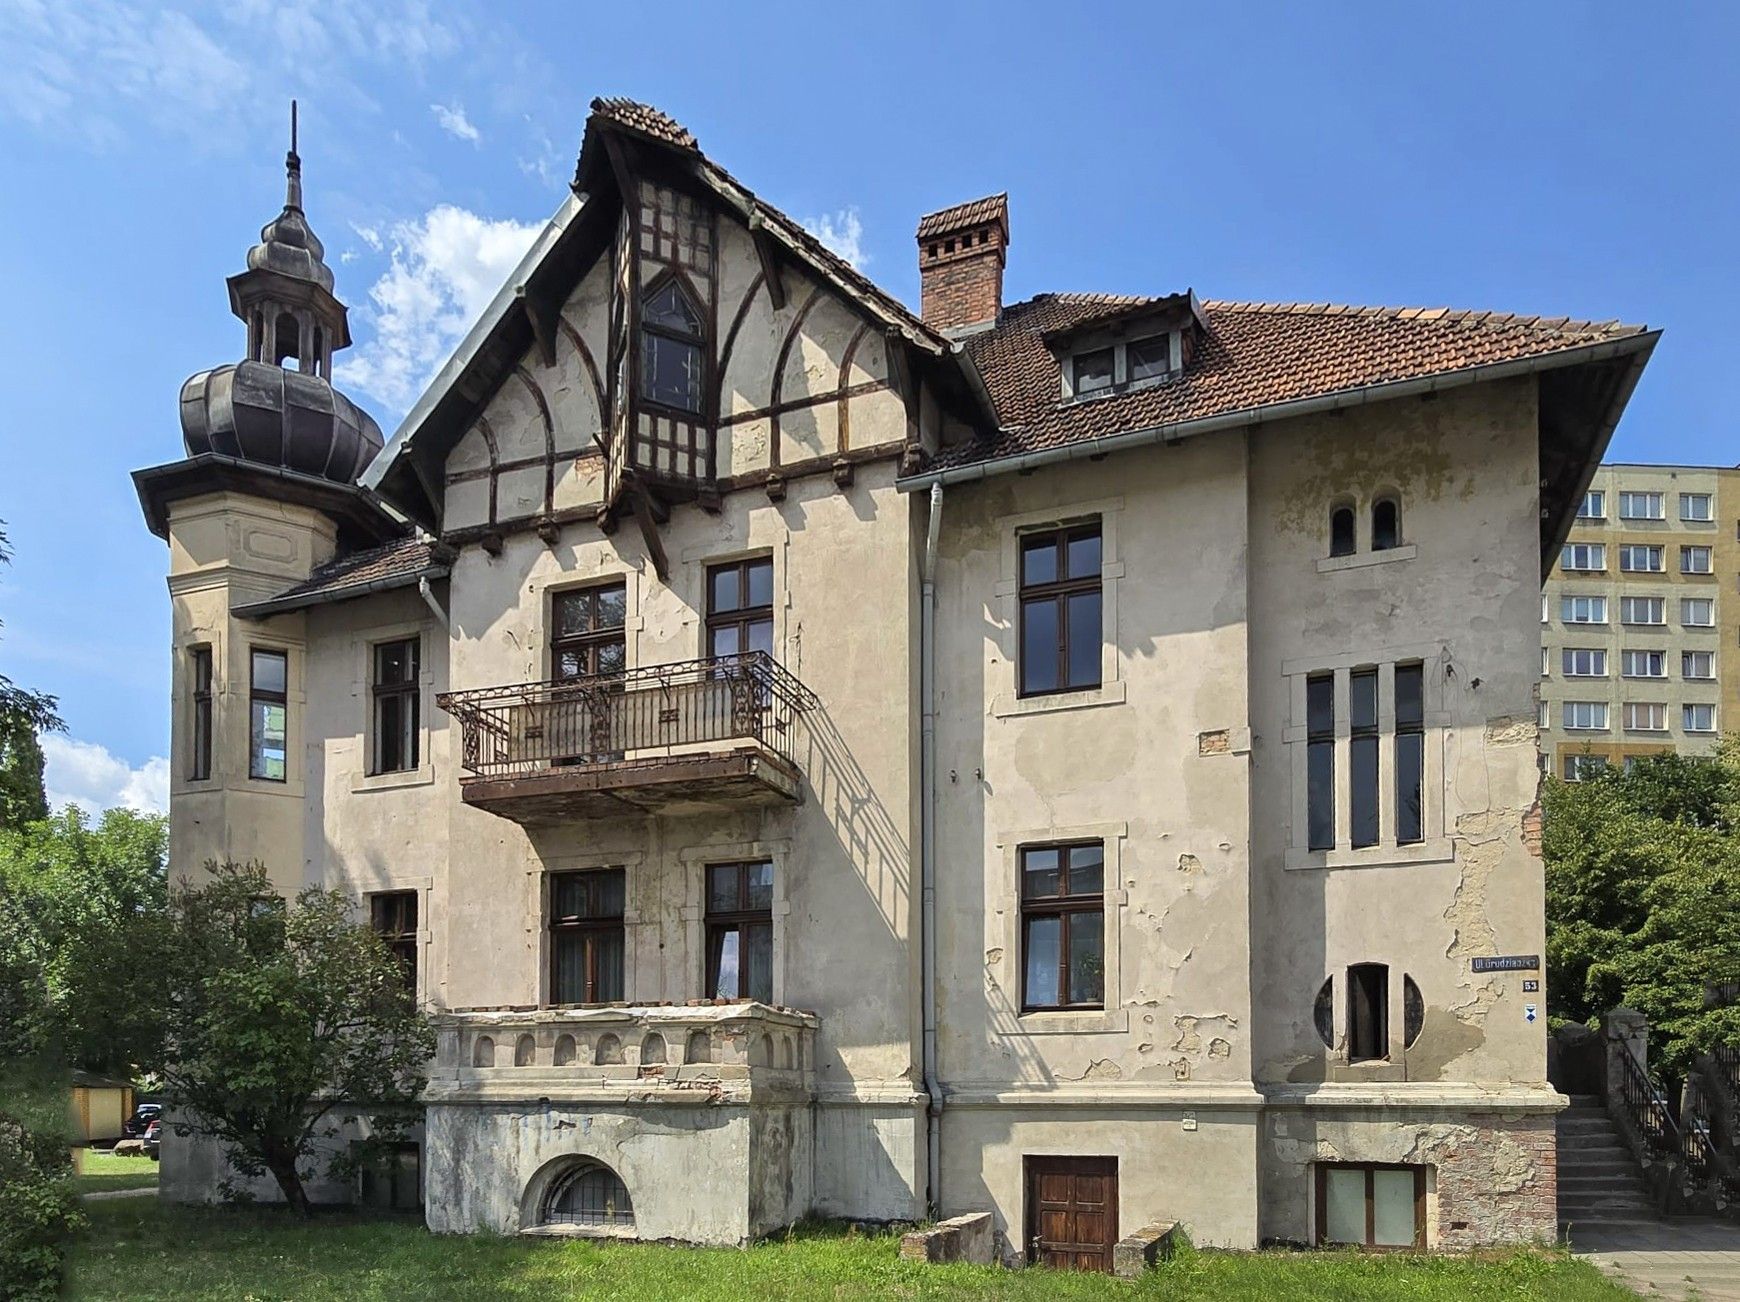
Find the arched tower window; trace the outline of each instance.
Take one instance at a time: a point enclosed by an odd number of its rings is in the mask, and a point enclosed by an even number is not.
[[[1398,501],[1393,497],[1383,497],[1374,502],[1372,510],[1372,551],[1392,550],[1400,545],[1401,537]]]
[[[1333,506],[1330,513],[1330,557],[1340,557],[1353,555],[1356,549],[1356,518],[1354,508],[1346,503]]]
[[[625,1185],[616,1173],[603,1165],[593,1163],[578,1166],[560,1176],[555,1180],[545,1201],[542,1223],[631,1228],[635,1225],[632,1204]]]
[[[313,339],[310,362],[305,369],[323,378],[327,377],[328,365],[325,342],[325,330],[317,324],[313,330]]]
[[[286,358],[300,358],[300,326],[296,318],[288,312],[283,312],[277,316],[273,327],[272,364],[282,366]]]
[[[674,275],[656,282],[644,297],[641,310],[641,396],[647,400],[685,412],[697,413],[701,411],[704,370],[704,335],[702,315]]]

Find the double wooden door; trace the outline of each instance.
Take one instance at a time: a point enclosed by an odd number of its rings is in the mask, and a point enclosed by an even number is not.
[[[1025,1158],[1028,1261],[1061,1269],[1111,1271],[1118,1226],[1117,1158],[1106,1157],[1033,1157]]]

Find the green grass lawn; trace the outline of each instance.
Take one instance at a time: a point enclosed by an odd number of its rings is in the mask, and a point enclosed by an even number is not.
[[[590,1297],[770,1299],[1128,1299],[1336,1299],[1512,1299],[1615,1300],[1634,1296],[1604,1281],[1591,1266],[1559,1254],[1512,1254],[1486,1260],[1342,1254],[1184,1252],[1133,1288],[1107,1277],[962,1266],[934,1267],[899,1261],[895,1234],[853,1234],[834,1227],[809,1227],[743,1251],[476,1236],[434,1237],[414,1221],[372,1221],[334,1213],[303,1223],[277,1210],[187,1209],[130,1199],[86,1204],[92,1229],[73,1251],[71,1297],[90,1299],[272,1299],[371,1300]]]
[[[156,1188],[158,1181],[158,1164],[143,1156],[118,1156],[88,1148],[83,1157],[83,1172],[76,1181],[80,1193],[125,1189]]]

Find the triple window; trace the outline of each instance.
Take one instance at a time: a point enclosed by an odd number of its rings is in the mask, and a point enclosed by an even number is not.
[[[287,652],[254,648],[250,653],[250,730],[249,777],[255,779],[283,782],[287,777]]]
[[[1633,520],[1661,520],[1665,518],[1663,493],[1657,492],[1621,491],[1618,495],[1619,518]]]
[[[1625,729],[1635,731],[1667,731],[1667,707],[1665,703],[1628,702],[1623,705],[1622,718]]]
[[[1561,554],[1561,569],[1568,571],[1605,571],[1605,543],[1568,543],[1563,546]]]
[[[1622,676],[1629,678],[1662,678],[1666,676],[1665,660],[1665,652],[1658,650],[1622,650]]]
[[[1565,595],[1560,600],[1560,616],[1563,623],[1594,624],[1605,624],[1607,620],[1607,600],[1603,595],[1579,596]]]
[[[1023,977],[1022,1010],[1097,1009],[1104,1006],[1104,843],[1094,842],[1025,846],[1019,851]]]
[[[419,760],[420,695],[419,671],[420,640],[415,637],[377,644],[373,648],[372,686],[373,773],[388,773],[417,769]]]
[[[1608,705],[1603,702],[1577,701],[1565,701],[1562,707],[1562,727],[1569,731],[1599,731],[1608,729]]]
[[[707,865],[706,871],[705,932],[706,954],[705,993],[707,997],[773,1002],[773,945],[772,941],[773,865],[768,860]]]
[[[1663,568],[1663,547],[1658,545],[1626,544],[1618,547],[1620,571],[1629,572],[1661,572]]]
[[[1607,673],[1607,654],[1605,650],[1597,648],[1586,649],[1566,648],[1562,650],[1562,672],[1569,677],[1604,677]]]
[[[1355,850],[1380,844],[1383,791],[1383,735],[1391,733],[1393,762],[1394,839],[1397,845],[1417,844],[1424,840],[1424,665],[1415,662],[1395,665],[1392,714],[1386,728],[1379,705],[1379,673],[1376,667],[1357,669],[1348,675],[1347,736],[1349,843]],[[1306,682],[1307,746],[1307,843],[1309,850],[1333,850],[1338,844],[1337,808],[1335,675],[1311,675]]]
[[[1665,599],[1658,597],[1622,596],[1620,600],[1620,619],[1623,624],[1648,626],[1665,624]]]
[[[551,1003],[558,1004],[610,1002],[624,998],[624,948],[625,870],[620,867],[553,874],[550,880],[550,907]]]
[[[1102,617],[1101,532],[1098,521],[1025,535],[1020,539],[1019,627],[1019,694],[1025,697],[1095,687],[1101,684]]]

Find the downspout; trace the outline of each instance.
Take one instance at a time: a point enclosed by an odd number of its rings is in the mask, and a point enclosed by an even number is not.
[[[930,490],[930,506],[922,568],[920,636],[921,678],[921,923],[922,1077],[928,1098],[926,1126],[927,1160],[927,1210],[931,1220],[941,1217],[941,1122],[943,1095],[938,1074],[938,1044],[936,990],[936,835],[937,811],[936,712],[936,560],[943,500],[943,484],[933,481]]]
[[[451,627],[448,614],[434,594],[429,578],[425,575],[418,579],[418,591],[423,600],[434,614],[444,631],[451,633]]]

